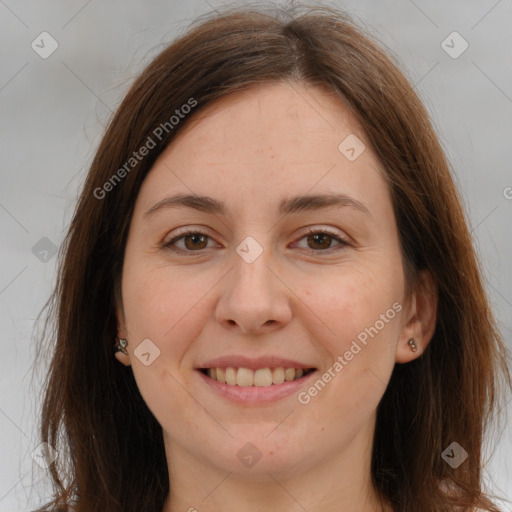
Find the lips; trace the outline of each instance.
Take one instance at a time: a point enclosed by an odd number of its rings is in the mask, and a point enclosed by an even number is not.
[[[202,382],[216,395],[236,404],[258,406],[265,406],[296,394],[319,374],[314,368],[308,370],[291,368],[275,367],[265,367],[254,370],[244,367],[226,367],[225,372],[222,367],[203,369],[196,368],[196,372]],[[267,359],[256,362],[252,361],[247,365],[276,364],[267,362]],[[207,364],[226,364],[221,360],[213,360]],[[276,361],[290,364],[289,360],[280,359]],[[292,365],[298,363],[291,361]],[[296,366],[306,366],[300,364]]]

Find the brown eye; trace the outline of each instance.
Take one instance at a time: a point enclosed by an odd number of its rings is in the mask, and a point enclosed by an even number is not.
[[[317,252],[328,252],[331,250],[335,251],[349,245],[350,244],[340,237],[326,231],[311,231],[301,238],[306,240],[307,247],[303,247],[306,249]],[[332,243],[334,241],[338,243],[333,246]]]
[[[203,249],[207,248],[208,239],[211,238],[205,234],[200,232],[188,231],[174,238],[168,242],[164,244],[164,247],[168,248],[177,252],[197,252]],[[184,244],[182,247],[176,246],[177,242],[183,240]]]
[[[163,247],[168,248],[174,252],[183,253],[200,253],[203,249],[207,249],[208,241],[212,238],[203,233],[194,231],[186,231],[168,242],[163,244]],[[350,244],[337,235],[324,231],[311,231],[301,238],[300,240],[306,239],[307,247],[302,247],[308,250],[315,252],[327,252],[339,250]],[[181,248],[177,243],[183,240]],[[334,241],[338,243],[334,247],[332,243]]]
[[[324,233],[320,233],[307,236],[309,246],[313,249],[326,249],[330,248],[331,243],[333,239],[333,237]],[[316,244],[316,247],[311,246]]]
[[[187,235],[182,237],[184,239],[186,248],[192,250],[205,248],[207,244],[204,240],[208,238],[206,235],[198,234]],[[191,243],[187,243],[188,240]]]

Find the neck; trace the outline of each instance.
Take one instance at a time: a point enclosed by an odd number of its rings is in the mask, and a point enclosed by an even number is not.
[[[239,472],[239,468],[221,468],[202,458],[198,458],[177,444],[172,444],[171,451],[169,439],[165,438],[166,452],[169,467],[170,491],[162,512],[233,512],[243,510],[247,512],[265,512],[269,510],[279,510],[285,512],[304,510],[311,512],[331,512],[342,510],[346,512],[392,512],[392,508],[379,498],[371,480],[371,442],[373,429],[373,424],[360,431],[347,447],[315,463],[299,461],[286,471],[280,471],[258,464],[245,473]]]

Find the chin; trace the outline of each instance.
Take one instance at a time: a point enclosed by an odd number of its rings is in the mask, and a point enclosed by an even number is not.
[[[294,442],[288,438],[286,442],[282,441],[284,436],[279,436],[276,431],[271,433],[276,426],[275,422],[270,428],[266,428],[257,435],[234,435],[235,439],[230,440],[229,444],[222,448],[212,462],[226,471],[236,473],[241,478],[254,481],[268,481],[269,477],[268,473],[285,475],[292,472],[302,471],[309,458],[301,447],[308,443]],[[217,452],[221,445],[216,445]],[[208,452],[215,453],[215,449]]]

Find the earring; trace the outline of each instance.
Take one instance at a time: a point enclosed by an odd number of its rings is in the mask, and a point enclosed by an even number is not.
[[[128,353],[126,349],[126,347],[128,343],[126,339],[118,338],[118,342],[116,345],[116,351],[118,352],[122,352],[127,355],[128,355]]]
[[[409,339],[408,344],[413,352],[415,352],[417,351],[417,347],[414,338],[410,338],[412,339]]]

